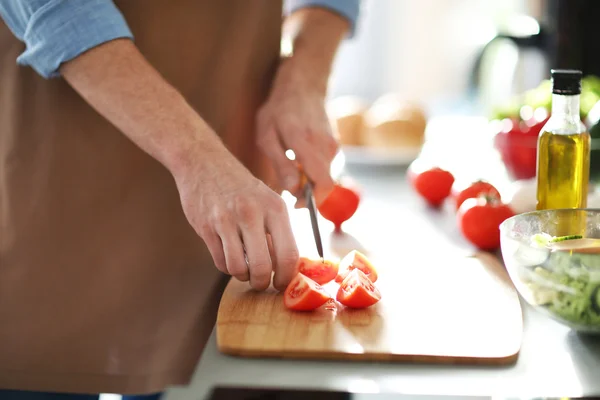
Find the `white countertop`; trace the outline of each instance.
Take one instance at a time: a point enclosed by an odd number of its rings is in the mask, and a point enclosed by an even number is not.
[[[190,399],[204,399],[214,386],[235,386],[337,390],[350,392],[469,396],[536,397],[583,397],[600,396],[600,337],[581,336],[539,314],[523,303],[525,331],[520,356],[516,364],[502,367],[435,365],[400,363],[376,363],[253,359],[234,358],[220,354],[217,350],[214,331],[199,363],[190,387],[172,389],[164,396],[167,400]],[[402,209],[405,216],[422,219],[426,223],[435,223],[456,247],[468,249],[469,245],[457,234],[454,216],[449,213],[436,213],[426,209],[406,184],[403,167],[349,169],[350,173],[365,189],[361,209],[384,213],[386,208]],[[448,149],[454,160],[461,158],[463,151],[457,145]]]

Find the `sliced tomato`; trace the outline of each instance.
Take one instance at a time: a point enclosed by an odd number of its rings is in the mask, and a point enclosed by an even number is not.
[[[316,309],[320,307],[328,301],[331,297],[323,288],[323,287],[311,279],[300,273],[298,273],[294,279],[290,283],[284,293],[284,303],[287,308],[299,311],[308,311]]]
[[[346,306],[352,308],[365,308],[373,305],[381,299],[381,294],[377,287],[373,283],[360,269],[354,269],[346,277],[341,284],[336,296],[337,301]]]
[[[338,271],[338,264],[332,261],[317,259],[319,260],[314,260],[304,257],[300,257],[298,264],[298,271],[307,277],[313,280],[318,284],[323,285],[331,281],[336,278]]]
[[[376,282],[378,278],[377,270],[367,258],[364,254],[356,250],[353,250],[344,257],[340,262],[338,268],[338,274],[335,279],[336,283],[341,283],[352,270],[356,269],[360,269],[372,282]]]

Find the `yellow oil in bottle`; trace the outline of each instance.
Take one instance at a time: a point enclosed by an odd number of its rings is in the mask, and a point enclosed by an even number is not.
[[[538,149],[538,170],[537,177],[538,181],[537,204],[537,209],[580,208],[587,208],[587,203],[589,179],[590,136],[588,132],[569,134],[559,134],[545,131],[540,134]]]
[[[552,69],[551,73],[552,77],[552,112],[538,139],[537,182],[537,210],[558,209],[579,209],[587,207],[590,160],[590,136],[580,118],[580,101],[582,72],[578,70]],[[551,215],[555,222],[551,225],[554,232],[546,232],[554,236],[585,235],[587,222],[585,216],[578,212],[559,212]]]
[[[538,168],[538,198],[537,209],[587,208],[589,174],[590,136],[588,132],[569,134],[558,134],[545,131],[540,134],[538,155],[539,159]],[[556,214],[553,229],[552,235],[557,236],[578,235],[585,236],[587,225],[586,216],[582,213],[571,213],[567,214]]]

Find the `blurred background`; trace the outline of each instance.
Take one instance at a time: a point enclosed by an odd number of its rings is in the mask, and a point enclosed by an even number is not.
[[[535,178],[537,135],[547,119],[551,106],[550,68],[578,68],[585,74],[580,113],[595,137],[600,108],[593,109],[600,97],[600,49],[597,32],[600,15],[600,0],[363,0],[363,8],[355,36],[344,43],[336,61],[330,84],[328,111],[342,142],[347,164],[376,165],[399,165],[409,163],[435,144],[446,151],[436,156],[437,163],[445,163],[450,169],[458,168],[458,155],[448,151],[448,145],[457,148],[487,146],[494,150],[484,156],[488,174],[494,179],[525,180]],[[592,172],[598,170],[597,159],[592,153]]]

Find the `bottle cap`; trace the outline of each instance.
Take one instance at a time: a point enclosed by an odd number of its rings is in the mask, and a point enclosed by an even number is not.
[[[577,95],[581,93],[581,85],[582,73],[580,70],[562,69],[551,69],[552,85],[552,94],[569,95]]]

